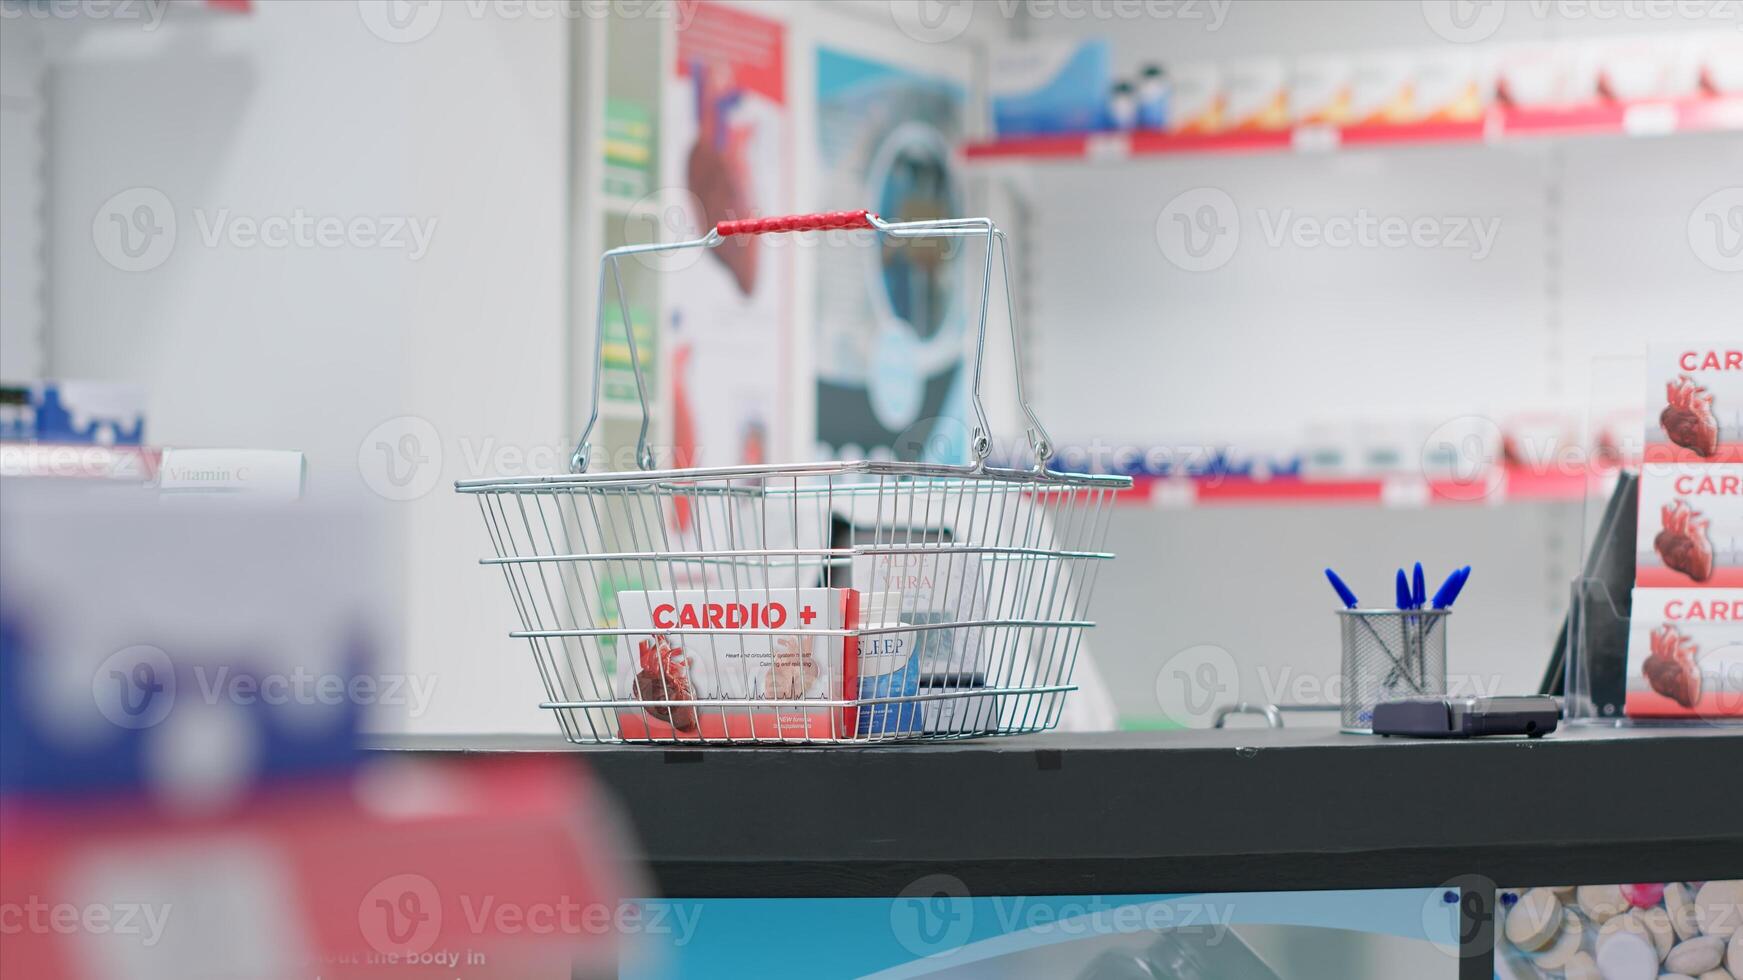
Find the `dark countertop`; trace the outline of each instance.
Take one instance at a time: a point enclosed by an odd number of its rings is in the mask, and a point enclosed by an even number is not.
[[[623,805],[664,893],[677,896],[892,895],[926,873],[950,872],[976,894],[1111,893],[1429,886],[1476,874],[1505,885],[1743,878],[1743,728],[1571,728],[1539,740],[1405,741],[1303,727],[1024,736],[920,745],[839,748],[572,746],[555,736],[375,737],[377,748],[422,752],[565,751],[591,768]]]

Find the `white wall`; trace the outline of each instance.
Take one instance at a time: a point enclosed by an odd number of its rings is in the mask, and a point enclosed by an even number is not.
[[[504,636],[516,619],[499,575],[473,563],[490,549],[475,503],[452,492],[452,479],[491,474],[493,448],[548,449],[562,444],[565,226],[570,25],[557,20],[474,18],[453,5],[421,40],[393,44],[369,30],[358,4],[267,2],[237,19],[168,20],[154,32],[108,24],[83,36],[54,76],[52,149],[54,161],[51,370],[59,376],[138,381],[149,391],[148,438],[158,444],[300,449],[308,454],[311,494],[357,494],[373,500],[404,541],[396,565],[408,620],[408,672],[437,678],[436,697],[427,715],[404,722],[413,730],[553,732],[537,706],[540,688],[523,643]],[[406,217],[436,224],[426,256],[360,246],[267,248],[204,243],[200,222],[227,208],[234,219],[281,216]],[[162,191],[176,212],[176,245],[162,265],[141,273],[115,269],[94,247],[92,220],[112,194],[141,185]],[[404,503],[372,497],[372,485],[395,495],[378,442],[397,452],[402,436],[417,438],[408,489],[426,492]]]
[[[0,32],[0,284],[0,381],[29,380],[41,372],[45,301],[43,268],[45,171],[43,141],[45,54],[38,25],[27,22],[7,22]]]

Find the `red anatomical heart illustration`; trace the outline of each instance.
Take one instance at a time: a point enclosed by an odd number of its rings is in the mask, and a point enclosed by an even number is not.
[[[1699,650],[1694,642],[1680,634],[1672,624],[1665,624],[1650,635],[1650,653],[1643,666],[1643,674],[1654,691],[1673,700],[1685,708],[1693,708],[1701,697],[1701,677],[1695,662]]]
[[[1661,509],[1663,528],[1655,540],[1655,548],[1668,568],[1683,573],[1696,582],[1705,582],[1712,576],[1714,561],[1713,549],[1707,533],[1710,522],[1679,499]]]
[[[1719,427],[1713,411],[1714,397],[1704,388],[1696,385],[1691,377],[1684,375],[1667,385],[1667,406],[1660,415],[1660,422],[1672,442],[1704,458],[1709,458],[1717,454],[1719,439]]]
[[[743,96],[731,86],[730,70],[697,63],[691,65],[697,99],[698,135],[687,159],[686,176],[689,188],[702,207],[703,228],[711,227],[719,221],[752,217],[753,202],[749,198],[750,176],[745,152],[751,132],[749,125],[728,125],[725,115]],[[728,269],[741,293],[749,297],[757,281],[758,245],[755,236],[732,237],[709,252]]]
[[[634,682],[634,694],[640,699],[654,701],[687,701],[695,699],[689,678],[687,658],[682,648],[672,646],[664,634],[639,643],[639,669]],[[654,717],[668,722],[680,732],[693,732],[697,730],[695,709],[690,706],[647,705],[644,710]]]

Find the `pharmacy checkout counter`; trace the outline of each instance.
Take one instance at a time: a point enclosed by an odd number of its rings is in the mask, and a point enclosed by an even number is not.
[[[1359,915],[1365,893],[1374,915],[1427,921],[1451,913],[1465,959],[1447,955],[1452,976],[1491,976],[1487,936],[1498,887],[1743,879],[1743,729],[1575,728],[1535,740],[1412,741],[1348,735],[1324,728],[1243,728],[1166,732],[1039,735],[920,745],[836,749],[573,747],[555,738],[400,739],[382,747],[423,751],[562,751],[589,768],[617,799],[637,836],[659,894],[682,899],[884,899],[995,901],[994,896],[1138,896],[1295,895],[1297,911],[1274,910],[1279,922],[1324,916],[1333,904]]]

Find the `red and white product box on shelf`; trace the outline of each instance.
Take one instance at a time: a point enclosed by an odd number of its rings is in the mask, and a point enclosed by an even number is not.
[[[1625,715],[1644,718],[1743,718],[1743,589],[1712,590],[1708,589],[1634,589],[1627,670]]]
[[[1743,588],[1743,464],[1693,465],[1660,463],[1645,466],[1641,477],[1635,584],[1643,588]]]
[[[857,709],[816,703],[853,697],[857,693],[858,651],[855,637],[819,636],[810,631],[851,629],[858,624],[858,590],[813,588],[735,591],[730,589],[619,592],[618,609],[623,628],[648,630],[625,636],[619,650],[615,691],[619,698],[650,702],[719,699],[764,702],[738,706],[645,705],[618,709],[619,732],[625,740],[798,739],[829,740],[852,736],[857,723]]]
[[[1743,345],[1683,344],[1650,346],[1648,354],[1647,431],[1646,462],[1743,463]]]

